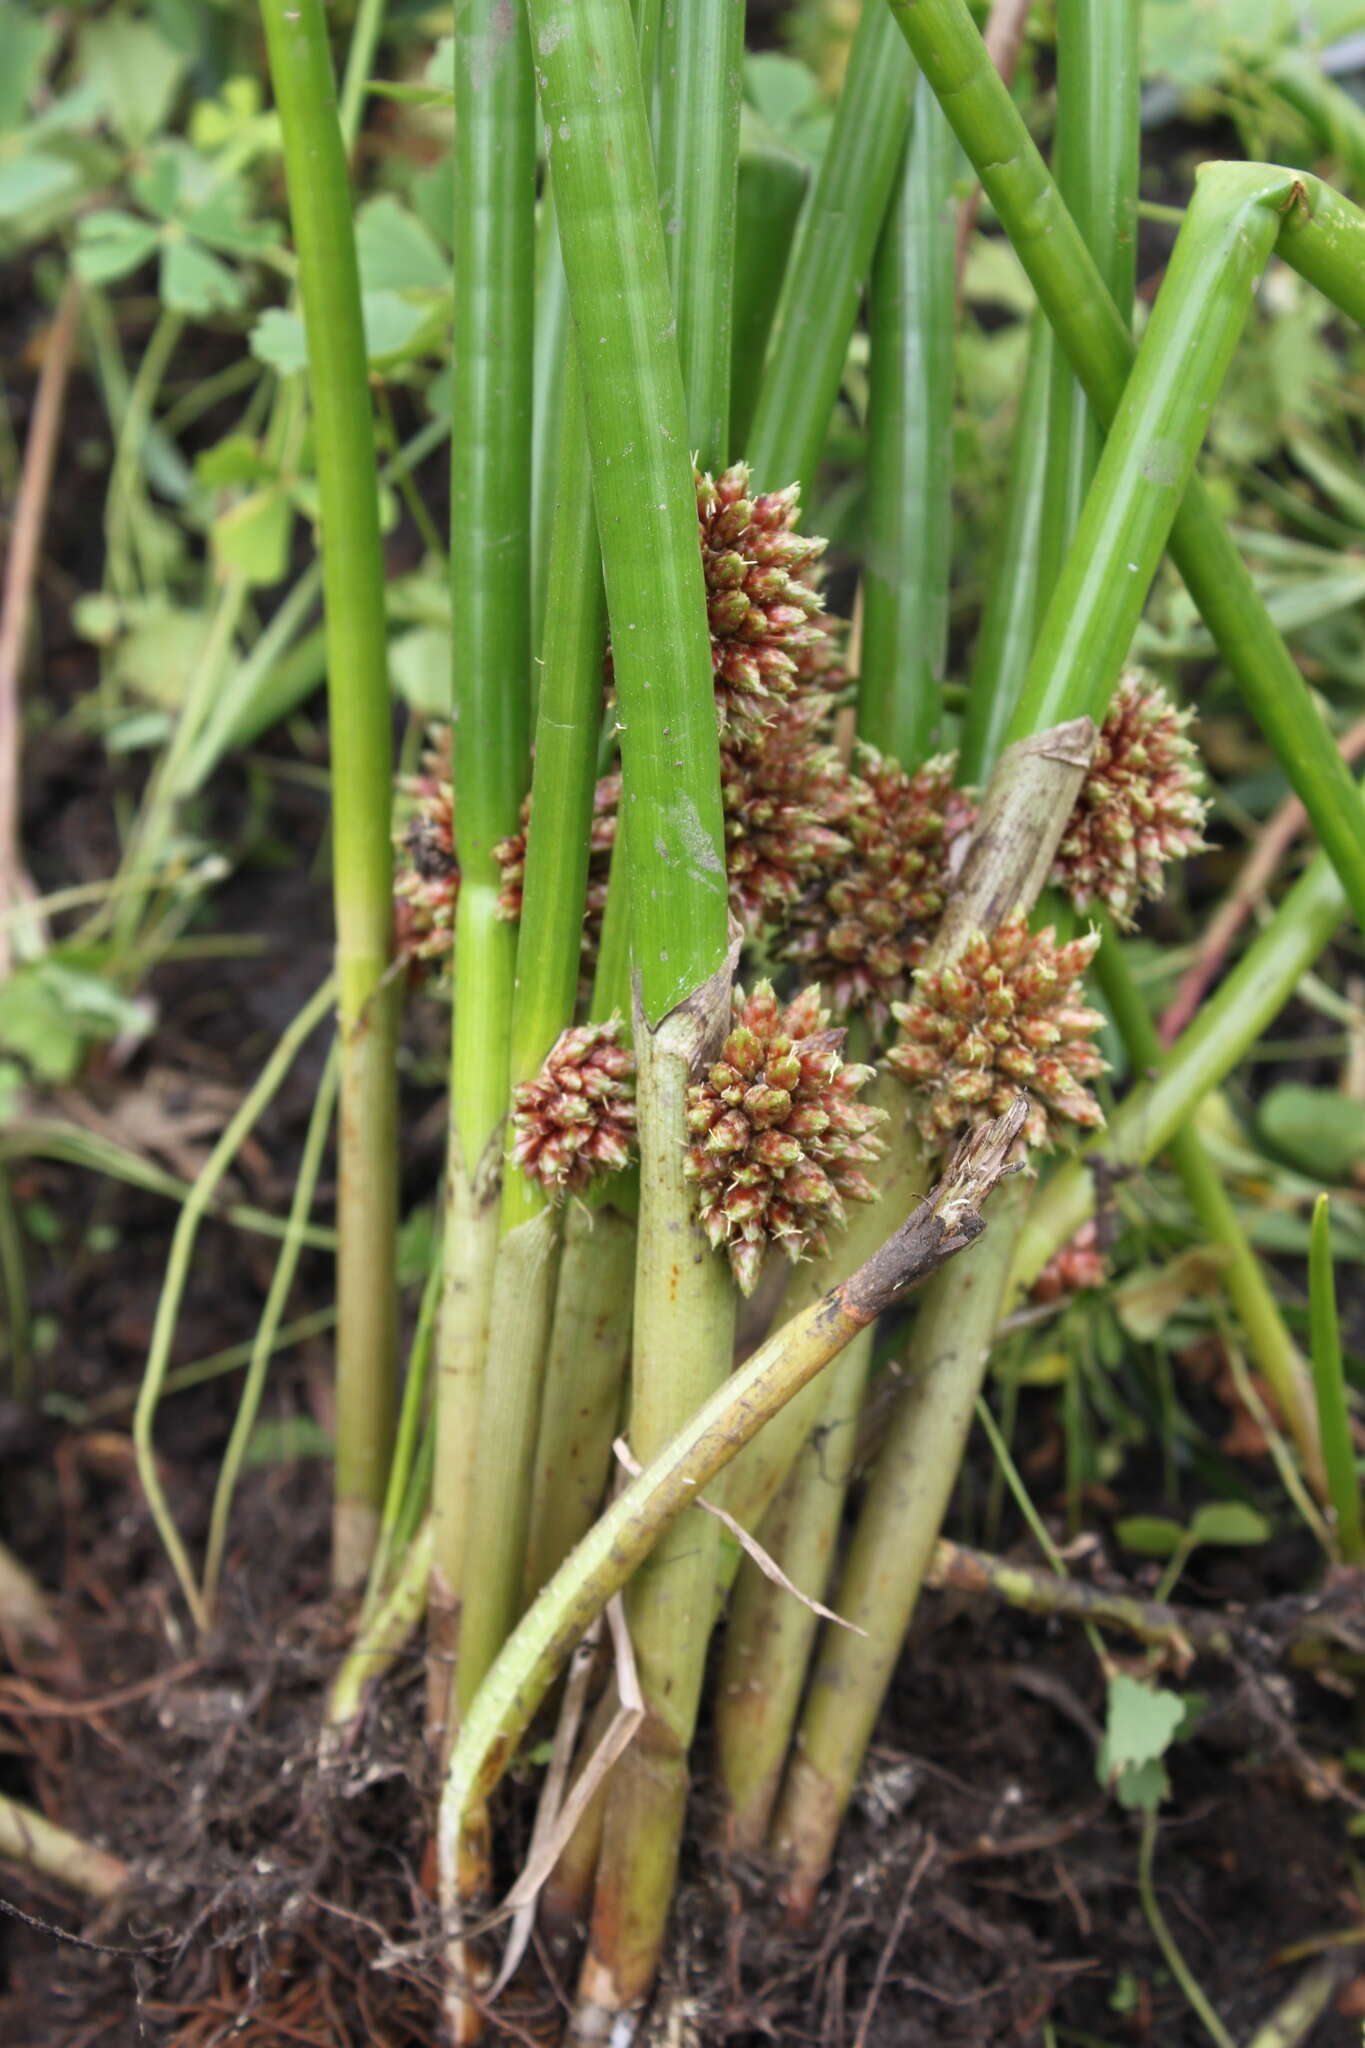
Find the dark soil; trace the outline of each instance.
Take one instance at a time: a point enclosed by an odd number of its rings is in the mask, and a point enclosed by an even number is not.
[[[46,1405],[37,1418],[0,1410],[0,1534],[54,1593],[63,1640],[52,1652],[11,1645],[0,1669],[0,1786],[135,1862],[141,1885],[131,1909],[102,1919],[4,1872],[0,1926],[0,2048],[212,2048],[219,2043],[411,2048],[438,2039],[428,1855],[432,1801],[416,1665],[394,1674],[340,1767],[316,1768],[319,1702],[345,1637],[326,1594],[327,1468],[307,1461],[252,1470],[239,1498],[222,1609],[212,1641],[194,1643],[135,1480],[128,1427],[175,1218],[167,1203],[62,1167],[33,1161],[13,1175],[16,1200],[57,1223],[27,1245],[34,1312],[52,1338],[39,1364]],[[1180,2048],[1207,2038],[1163,1962],[1137,1890],[1139,1824],[1099,1790],[1094,1770],[1103,1681],[1076,1631],[932,1595],[905,1656],[840,1858],[811,1927],[784,1926],[766,1872],[690,1848],[656,2034],[659,2042],[873,2048],[1071,2042]],[[1246,2042],[1303,1968],[1280,1952],[1364,1923],[1351,1859],[1350,1803],[1331,1796],[1333,1763],[1355,1738],[1349,1687],[1203,1665],[1187,1681],[1211,1696],[1198,1736],[1175,1752],[1156,1865],[1163,1910],[1191,1970],[1235,2037]],[[81,1082],[81,1099],[107,1110],[152,1091],[171,1124],[249,1081],[279,1030],[327,970],[326,811],[319,793],[284,777],[271,783],[270,839],[288,865],[255,849],[245,783],[229,775],[214,796],[213,835],[238,847],[241,865],[211,905],[212,930],[256,936],[262,954],[161,967],[150,984],[160,1023],[131,1066],[106,1065]],[[43,609],[46,724],[26,753],[26,845],[39,889],[110,872],[116,855],[119,788],[105,751],[62,717],[92,683],[91,656],[65,623],[70,591],[97,581],[96,538],[75,493],[57,494]],[[211,1221],[204,1228],[176,1343],[179,1362],[250,1336],[273,1268],[273,1247]],[[195,1556],[237,1392],[230,1378],[166,1400],[157,1432],[170,1499]],[[238,1193],[278,1210],[286,1199],[321,1056],[310,1048],[244,1154]],[[287,1353],[272,1372],[267,1415],[328,1421],[326,1340]],[[440,1163],[433,1093],[413,1085],[406,1096],[405,1203],[431,1199]],[[1203,1579],[1213,1599],[1304,1589],[1305,1557],[1295,1549],[1277,1587],[1269,1554]],[[1311,2035],[1316,2048],[1359,2042],[1365,1980],[1343,1946],[1340,2002]],[[541,1975],[509,2002],[513,2040],[547,2039],[557,1995]],[[303,1260],[291,1314],[329,1301],[328,1262],[314,1253]],[[103,430],[100,410],[78,374],[68,431],[71,444]],[[506,1793],[507,1838],[523,1836],[530,1789]]]

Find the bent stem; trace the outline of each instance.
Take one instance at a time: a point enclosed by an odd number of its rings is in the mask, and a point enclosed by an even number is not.
[[[261,0],[271,75],[281,127],[305,328],[320,497],[334,825],[333,875],[340,1012],[337,1403],[333,1572],[337,1585],[350,1588],[363,1581],[377,1531],[393,1428],[396,1331],[395,1245],[397,1200],[395,1043],[396,992],[384,984],[391,951],[391,748],[383,578],[374,436],[348,173],[336,109],[325,13],[320,0]]]
[[[1102,425],[1108,426],[1119,408],[1135,353],[1131,337],[1006,88],[995,71],[964,0],[887,0],[891,11],[959,136]],[[1358,922],[1365,918],[1365,838],[1360,801],[1333,738],[1206,490],[1195,478],[1187,489],[1170,537],[1173,557],[1250,710],[1295,787],[1342,878]],[[1289,203],[1279,220],[1281,254],[1335,297],[1362,286],[1355,213],[1314,179],[1284,171],[1280,196]]]

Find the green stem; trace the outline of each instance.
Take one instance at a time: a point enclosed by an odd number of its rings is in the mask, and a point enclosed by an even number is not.
[[[653,1025],[717,969],[725,953],[727,912],[717,739],[710,683],[710,652],[686,416],[647,119],[631,18],[625,0],[530,0],[539,89],[584,394],[620,709],[625,811],[649,822],[626,835],[635,958],[646,1020]]]
[[[205,1611],[212,1618],[220,1579],[233,1497],[259,1411],[276,1339],[303,1247],[302,1233],[308,1219],[335,1109],[339,1076],[339,1056],[335,1044],[328,1055],[311,1113],[291,1201],[288,1226],[257,1329],[233,1427],[218,1473],[211,1512],[202,1580],[202,1597]]]
[[[454,147],[451,570],[455,837],[461,876],[456,922],[445,1246],[446,1285],[438,1336],[434,1570],[430,1612],[431,1719],[441,1722],[464,1582],[496,1255],[517,931],[497,914],[501,875],[492,848],[516,832],[528,777],[531,619],[530,507],[533,363],[535,130],[534,85],[525,17],[499,0],[460,0],[454,42],[455,138]]]
[[[197,1627],[207,1627],[208,1613],[162,1487],[153,1441],[156,1413],[168,1368],[172,1344],[199,1226],[240,1147],[283,1082],[302,1046],[330,1010],[336,998],[336,978],[329,977],[290,1023],[205,1162],[178,1218],[170,1249],[133,1421],[133,1437],[139,1474],[150,1511]]]
[[[630,1349],[636,1222],[606,1203],[591,1210],[576,1203],[568,1214],[545,1371],[523,1595],[526,1605],[536,1596],[591,1525],[607,1489]]]
[[[625,1598],[646,1718],[610,1779],[588,1948],[579,1984],[579,2032],[639,2005],[651,1987],[662,1947],[687,1794],[687,1756],[693,1734],[712,1621],[719,1523],[697,1511],[668,1529],[633,1579]],[[710,1248],[695,1218],[691,1188],[685,1177],[685,1100],[689,1082],[713,1060],[730,1021],[730,971],[728,962],[703,990],[653,1032],[636,1027],[641,1159],[630,1422],[630,1449],[641,1464],[649,1464],[725,1383],[733,1355],[735,1293],[724,1258]]]
[[[887,15],[879,5],[863,7],[831,131],[786,270],[747,450],[759,489],[780,488],[797,479],[808,495],[839,389],[862,290],[895,178],[910,117],[914,71]]]
[[[533,360],[531,510],[532,530],[532,650],[539,655],[544,637],[552,536],[560,488],[559,465],[561,449],[564,377],[570,358],[568,302],[552,192],[547,181],[542,197],[537,225],[536,282]]]
[[[324,8],[318,0],[261,0],[272,80],[281,125],[307,344],[320,499],[334,811],[333,868],[341,1033],[337,1405],[333,1572],[339,1585],[358,1585],[367,1570],[381,1506],[393,1424],[396,1329],[395,1257],[396,1181],[395,994],[383,984],[391,953],[391,746],[383,576],[374,436],[349,184],[336,108]]]
[[[113,1899],[129,1882],[133,1873],[122,1860],[59,1827],[36,1810],[0,1793],[0,1858],[103,1903]]]
[[[1287,174],[1257,166],[1216,164],[1202,170],[1149,323],[1081,513],[1080,523],[1047,608],[1011,731],[1017,737],[1083,711],[1101,720],[1128,649],[1251,304],[1253,289],[1275,244]]]
[[[338,119],[347,156],[353,155],[365,109],[365,101],[372,67],[384,21],[385,0],[359,0],[352,28],[340,93]]]
[[[858,715],[859,736],[883,753],[913,768],[930,752],[941,721],[951,563],[957,145],[953,133],[923,78],[915,80],[913,125],[889,205],[872,273],[867,545],[863,580],[864,612]]]
[[[1334,1512],[1336,1542],[1342,1562],[1353,1567],[1365,1563],[1365,1531],[1362,1527],[1361,1492],[1346,1397],[1340,1341],[1330,1233],[1330,1201],[1324,1193],[1315,1203],[1310,1246],[1310,1323],[1313,1378],[1329,1494]]]
[[[1057,123],[1054,147],[1054,174],[1060,195],[1097,266],[1126,327],[1130,324],[1136,272],[1136,208],[1140,153],[1138,0],[1057,0]],[[1065,356],[1056,350],[1048,409],[1048,455],[1039,568],[1039,596],[1043,605],[1051,598],[1100,455],[1101,435],[1082,388]]]
[[[703,469],[719,471],[728,459],[733,282],[735,255],[737,170],[743,76],[744,0],[676,0],[661,12],[659,58],[661,112],[658,151],[658,181],[665,222],[669,273],[676,307],[678,351],[687,406],[689,444]]]
[[[742,451],[747,444],[762,379],[763,364],[788,258],[808,184],[807,165],[765,136],[747,141],[742,135],[738,171],[732,337],[730,447]]]
[[[1159,1824],[1157,1812],[1153,1809],[1142,1815],[1138,1870],[1139,1893],[1144,1912],[1167,1966],[1190,2006],[1217,2048],[1236,2048],[1232,2037],[1222,2024],[1185,1960],[1169,1929],[1158,1902],[1153,1875],[1154,1854]]]
[[[1005,738],[1027,669],[1036,629],[1039,557],[1049,433],[1049,395],[1056,340],[1040,311],[1031,320],[1027,362],[1016,417],[1003,531],[973,656],[960,751],[960,777],[965,786],[978,785],[991,773]]]
[[[965,0],[887,0],[904,36],[931,83],[983,185],[1102,424],[1108,425],[1118,410],[1134,355],[1132,340],[975,28]],[[1243,696],[1301,798],[1342,877],[1358,922],[1365,925],[1365,844],[1360,801],[1331,734],[1206,491],[1196,480],[1187,492],[1170,539],[1175,561]],[[1282,253],[1316,283],[1325,251],[1297,206],[1282,217]],[[1324,191],[1315,180],[1285,174],[1286,185],[1310,193],[1310,213]],[[1331,270],[1334,291],[1350,284],[1349,261]],[[1306,230],[1298,250],[1290,253],[1291,229]],[[1327,209],[1334,229],[1339,209]]]
[[[825,1870],[904,1640],[958,1475],[990,1351],[1028,1188],[1015,1180],[996,1199],[990,1232],[966,1262],[948,1269],[932,1284],[918,1310],[907,1368],[908,1383],[878,1457],[831,1605],[843,1619],[866,1632],[859,1636],[826,1626],[773,1825],[772,1844],[787,1872],[786,1897],[796,1913],[808,1913]]]
[[[1262,1267],[1238,1219],[1218,1171],[1210,1159],[1195,1125],[1186,1122],[1171,1136],[1170,1151],[1204,1239],[1222,1249],[1227,1260],[1221,1278],[1245,1333],[1251,1358],[1273,1392],[1310,1474],[1315,1474],[1321,1490],[1322,1460],[1307,1366],[1288,1329]],[[1112,930],[1108,930],[1096,959],[1095,973],[1136,1073],[1152,1074],[1162,1066],[1165,1056],[1158,1032]]]
[[[332,1753],[360,1713],[366,1693],[384,1675],[415,1634],[424,1613],[431,1574],[434,1532],[429,1515],[407,1546],[391,1587],[376,1610],[362,1619],[360,1633],[343,1660],[328,1692],[323,1740],[324,1757]]]

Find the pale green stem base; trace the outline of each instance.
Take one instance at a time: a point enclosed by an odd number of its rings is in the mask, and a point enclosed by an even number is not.
[[[797,1741],[773,1825],[772,1844],[787,1873],[786,1895],[797,1914],[809,1912],[829,1860],[904,1640],[958,1475],[989,1356],[1017,1234],[1031,1189],[1022,1177],[1007,1184],[996,1198],[987,1236],[926,1289],[915,1325],[908,1365],[910,1383],[897,1409],[870,1481],[846,1563],[830,1605],[846,1620],[867,1631],[862,1637],[826,1624]]]
[[[626,1608],[645,1706],[645,1722],[612,1775],[588,1952],[579,1986],[583,2024],[591,2030],[638,2004],[648,1994],[661,1952],[686,1799],[687,1763],[711,1630],[719,1524],[696,1510],[668,1529],[627,1590]],[[695,1219],[692,1188],[683,1175],[686,1090],[693,1072],[710,1058],[729,1021],[729,965],[652,1032],[636,1017],[641,1149],[641,1199],[636,1277],[631,1449],[642,1465],[654,1457],[721,1386],[731,1370],[736,1298],[727,1265],[708,1245]]]
[[[428,1730],[434,1742],[455,1717],[449,1711],[459,1636],[460,1606],[470,1534],[470,1507],[477,1459],[479,1419],[492,1304],[493,1279],[499,1235],[500,1137],[493,1139],[472,1181],[465,1171],[451,1126],[443,1244],[444,1288],[437,1334],[436,1443],[432,1496],[433,1560],[428,1615]]]
[[[758,1854],[765,1838],[798,1710],[819,1617],[747,1559],[741,1566],[727,1625],[716,1703],[716,1763],[727,1806],[726,1847],[734,1853]],[[792,1583],[812,1600],[824,1600],[853,1464],[859,1417],[872,1358],[873,1331],[856,1336],[830,1371],[822,1409],[789,1478],[758,1528],[758,1543]]]
[[[606,1492],[612,1466],[612,1447],[620,1422],[623,1384],[630,1350],[636,1221],[607,1205],[592,1210],[576,1203],[568,1211],[544,1380],[523,1591],[524,1603],[529,1604],[591,1525]]]
[[[495,1268],[488,1352],[471,1499],[470,1569],[465,1574],[456,1677],[460,1709],[467,1707],[519,1616],[542,1380],[551,1322],[560,1242],[560,1214],[548,1209],[508,1232],[499,1245]]]
[[[359,1716],[367,1691],[386,1673],[417,1630],[425,1613],[434,1541],[433,1520],[429,1515],[407,1548],[399,1570],[385,1599],[370,1618],[362,1623],[360,1633],[344,1659],[328,1694],[323,1741],[324,1758],[331,1754]]]

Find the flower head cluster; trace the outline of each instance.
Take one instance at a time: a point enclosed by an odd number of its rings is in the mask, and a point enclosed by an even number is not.
[[[1086,1084],[1106,1067],[1092,1040],[1104,1019],[1083,1001],[1082,977],[1099,943],[1096,932],[1059,945],[1051,928],[1032,934],[1023,912],[1015,912],[990,936],[973,933],[948,966],[917,970],[913,998],[893,1008],[905,1036],[888,1053],[889,1065],[918,1091],[917,1123],[926,1141],[940,1145],[962,1129],[1002,1114],[1023,1089],[1032,1097],[1022,1138],[1032,1149],[1054,1142],[1059,1120],[1090,1129],[1103,1124],[1102,1110]]]
[[[449,728],[436,734],[423,756],[422,773],[399,784],[403,794],[414,801],[411,816],[395,838],[397,861],[394,885],[396,941],[399,957],[413,964],[438,960],[452,948],[460,875],[455,853]]]
[[[800,486],[751,497],[749,466],[737,462],[715,479],[708,474],[697,475],[696,490],[718,716],[721,727],[752,725],[771,716],[776,704],[793,693],[806,661],[828,647],[828,636],[817,616],[823,604],[818,591],[801,576],[824,553],[825,541],[796,533]]]
[[[880,1155],[884,1144],[876,1129],[886,1113],[855,1100],[874,1070],[842,1061],[843,1031],[828,1029],[817,988],[807,988],[784,1008],[766,981],[749,996],[734,992],[732,1029],[705,1079],[689,1088],[687,1175],[696,1185],[699,1219],[713,1247],[726,1246],[733,1276],[746,1296],[754,1290],[768,1243],[777,1242],[791,1260],[827,1251],[829,1227],[845,1223],[845,1200],[873,1200],[874,1191],[860,1167]]]
[[[722,735],[720,763],[730,902],[734,915],[750,937],[784,924],[804,891],[851,851],[845,831],[856,787],[826,732],[832,699],[815,689],[786,700],[760,728],[733,727]]]
[[[1108,908],[1120,926],[1131,926],[1140,899],[1160,895],[1165,862],[1201,850],[1206,803],[1201,799],[1198,756],[1186,730],[1192,713],[1177,711],[1161,689],[1134,673],[1122,679],[1101,729],[1095,756],[1058,850],[1052,880],[1083,911],[1096,901]]]
[[[862,1011],[875,1035],[882,1036],[890,1019],[891,1005],[909,993],[911,971],[922,956],[947,895],[951,841],[972,822],[971,803],[952,787],[957,757],[943,754],[911,774],[871,748],[863,748],[848,810],[840,828],[849,843],[849,855],[823,887],[811,892],[797,908],[786,952],[827,988],[838,1015]]]
[[[636,1139],[635,1056],[623,1039],[623,1022],[617,1016],[607,1023],[578,1025],[561,1033],[535,1080],[517,1085],[513,1093],[511,1158],[556,1201],[582,1192],[598,1177],[628,1164]]]
[[[1103,1287],[1108,1277],[1107,1261],[1099,1240],[1098,1226],[1093,1218],[1080,1226],[1072,1239],[1067,1242],[1040,1271],[1031,1289],[1031,1299],[1040,1304],[1053,1304],[1076,1293]]]

